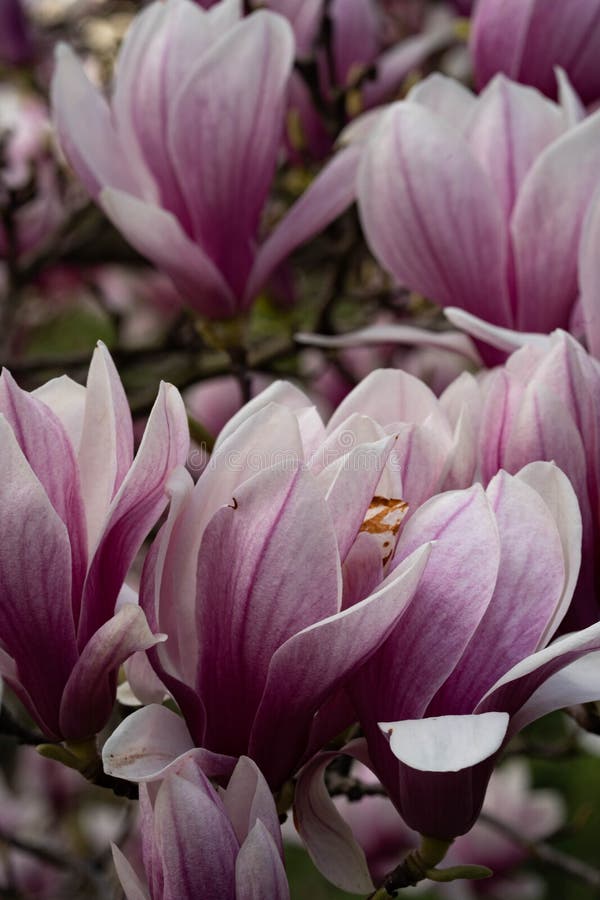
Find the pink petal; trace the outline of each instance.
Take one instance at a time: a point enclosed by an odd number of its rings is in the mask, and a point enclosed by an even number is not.
[[[338,153],[320,173],[311,185],[290,209],[258,251],[245,293],[245,302],[248,306],[257,295],[277,266],[298,246],[320,232],[351,205],[356,195],[355,180],[361,151],[359,147],[348,147]]]
[[[279,464],[295,466],[303,459],[303,452],[297,418],[288,408],[272,403],[258,409],[250,418],[244,419],[226,440],[217,443],[208,468],[191,492],[191,478],[181,474],[170,479],[169,488],[173,499],[167,525],[161,535],[161,550],[155,574],[155,586],[151,597],[146,587],[146,574],[143,579],[142,602],[146,609],[150,603],[156,610],[157,628],[170,634],[169,644],[158,651],[168,671],[190,685],[195,683],[201,645],[196,634],[197,559],[205,529],[213,516],[220,508],[232,504],[240,485],[264,469]]]
[[[379,55],[376,61],[376,81],[367,80],[362,89],[363,104],[365,108],[375,107],[382,103],[401,87],[405,79],[414,71],[420,69],[431,55],[440,51],[454,40],[453,22],[449,20],[421,33],[406,38]],[[413,100],[413,92],[408,95]]]
[[[296,42],[296,51],[299,58],[312,56],[313,51],[313,45],[317,35],[320,22],[323,12],[324,0],[267,0],[265,6],[286,17],[292,25]]]
[[[235,863],[236,887],[236,900],[263,900],[267,897],[271,900],[289,900],[290,892],[287,877],[281,856],[271,834],[260,819],[258,819],[240,849]]]
[[[423,106],[442,118],[455,129],[464,135],[477,107],[477,99],[475,95],[454,78],[447,77],[439,73],[435,72],[416,84],[407,95],[407,99]]]
[[[520,329],[547,332],[556,327],[564,327],[576,297],[577,257],[582,226],[592,193],[597,184],[600,165],[600,114],[596,113],[549,146],[539,157],[524,180],[514,210],[510,225],[515,257],[516,296],[518,312],[516,326]],[[569,171],[569,178],[564,178],[564,171]]]
[[[422,346],[446,350],[457,353],[477,365],[481,365],[481,359],[475,347],[468,337],[454,331],[436,332],[408,325],[392,324],[374,325],[341,335],[322,335],[307,333],[296,333],[293,338],[299,343],[311,346],[330,348],[343,348],[368,345],[393,344],[405,345],[409,347]]]
[[[600,692],[600,652],[591,652],[566,666],[543,682],[524,704],[513,718],[510,730],[515,733],[545,715],[555,710],[595,701]]]
[[[455,327],[492,346],[508,353],[512,352],[520,347],[529,345],[544,348],[550,346],[550,339],[548,335],[537,332],[529,332],[517,331],[492,324],[466,311],[456,307],[447,307],[444,311],[445,316]]]
[[[125,37],[118,61],[113,107],[118,133],[127,145],[138,166],[147,171],[158,187],[158,194],[146,193],[146,199],[160,199],[160,205],[174,214],[190,233],[191,227],[188,205],[189,195],[180,187],[169,152],[167,139],[169,111],[173,98],[190,71],[216,40],[237,22],[240,12],[238,2],[221,3],[208,14],[197,5],[183,0],[172,0],[169,4],[154,3],[135,18]]]
[[[510,216],[524,178],[543,149],[557,139],[566,130],[561,109],[532,89],[512,82],[498,74],[480,96],[467,130],[466,137],[474,155],[492,180],[506,216]]]
[[[479,815],[496,756],[505,738],[509,717],[504,713],[488,713],[483,715],[445,716],[392,723],[381,723],[380,728],[391,737],[389,752],[398,759],[394,799],[406,823],[421,834],[447,840],[469,831]]]
[[[37,398],[19,388],[8,371],[3,370],[0,380],[0,411],[6,418],[31,468],[41,483],[52,505],[64,523],[68,531],[71,548],[72,581],[71,596],[74,618],[78,621],[80,594],[87,562],[84,512],[80,490],[79,475],[73,446],[60,422],[49,408]]]
[[[221,318],[231,315],[236,311],[235,300],[221,274],[203,250],[188,238],[173,215],[153,204],[139,200],[130,194],[108,188],[101,191],[100,202],[106,214],[132,245],[142,254],[167,273],[192,307],[205,316]]]
[[[545,502],[556,524],[561,541],[565,571],[563,590],[553,616],[540,640],[538,648],[544,646],[550,639],[561,622],[571,602],[578,576],[581,561],[582,521],[578,502],[568,477],[553,463],[533,462],[517,473],[517,478],[533,488]]]
[[[199,59],[173,98],[168,127],[170,153],[181,187],[195,200],[189,207],[194,236],[224,276],[235,295],[241,298],[253,260],[253,245],[258,229],[259,219],[274,173],[282,132],[285,95],[293,58],[293,35],[284,18],[260,10],[238,24]],[[255,73],[248,80],[248,71]]]
[[[120,665],[136,651],[145,650],[167,637],[163,635],[154,635],[149,629],[144,613],[136,604],[124,603],[114,617],[98,629],[84,648],[71,673],[63,694],[60,717],[61,731],[67,739],[76,740],[86,739],[98,733],[108,720],[115,701],[117,673]]]
[[[332,50],[335,67],[335,78],[336,84],[343,86],[351,82],[351,77],[363,67],[367,67],[376,57],[379,49],[380,39],[379,35],[380,25],[377,8],[373,0],[332,0],[328,8],[332,31]]]
[[[91,555],[97,543],[110,503],[130,468],[133,458],[133,428],[127,398],[113,362],[105,346],[101,343],[94,352],[88,375],[84,418],[78,456],[82,495],[85,508],[88,531],[88,547]]]
[[[451,709],[456,712],[470,712],[487,689],[513,665],[536,650],[552,619],[561,600],[565,577],[561,540],[555,521],[543,499],[523,481],[501,471],[490,483],[486,492],[494,511],[499,530],[501,553],[497,580],[492,599],[462,656],[434,701],[435,710]]]
[[[585,629],[565,636],[520,662],[500,678],[478,705],[476,712],[492,710],[504,710],[514,717],[509,730],[510,737],[521,727],[532,719],[527,715],[520,719],[520,710],[525,707],[530,698],[551,678],[574,663],[590,654],[595,657],[600,649],[600,624],[595,624]],[[550,702],[548,707],[535,703],[533,708],[539,710],[541,714],[556,708],[553,704],[553,694],[550,689],[544,698]],[[588,682],[591,690],[597,690],[597,680],[595,676]],[[581,689],[576,678],[574,696],[580,696]],[[585,672],[589,674],[589,667],[585,666]],[[564,696],[561,689],[560,696]]]
[[[496,752],[504,742],[509,720],[508,713],[492,712],[476,715],[444,716],[379,724],[380,730],[389,736],[391,751],[398,760],[416,770],[423,772],[455,772],[478,764]]]
[[[291,382],[278,380],[273,383],[241,408],[225,425],[218,436],[215,445],[215,450],[244,422],[260,410],[272,403],[285,406],[295,412],[312,406],[313,404],[309,397],[293,384]]]
[[[115,844],[111,844],[113,862],[122,888],[125,894],[126,900],[151,900],[149,892],[147,888],[140,880],[132,866],[123,854]]]
[[[3,461],[0,495],[2,514],[0,521],[0,544],[2,555],[0,570],[0,644],[5,662],[2,666],[4,676],[15,676],[23,686],[25,694],[17,690],[20,696],[30,697],[34,705],[28,709],[49,737],[60,737],[58,714],[63,690],[76,659],[75,628],[71,603],[71,557],[68,534],[64,525],[24,457],[4,416],[0,416],[0,439]]]
[[[154,806],[154,832],[155,850],[162,863],[165,887],[163,896],[173,898],[202,898],[206,900],[219,900],[235,896],[234,880],[235,860],[239,846],[221,803],[213,788],[196,763],[190,759],[161,783]]]
[[[109,108],[99,91],[90,82],[81,64],[71,49],[62,43],[57,47],[55,71],[52,86],[52,104],[57,132],[64,153],[91,195],[97,197],[104,186],[134,194],[141,194],[139,179],[128,164],[129,156],[114,129]]]
[[[337,536],[340,558],[344,561],[357,535],[374,496],[383,470],[395,441],[394,437],[389,437],[377,442],[360,445],[323,470],[319,475],[317,481],[321,486],[328,485],[325,497]]]
[[[162,383],[139,449],[133,464],[114,499],[108,512],[103,534],[89,569],[86,581],[78,637],[80,647],[85,646],[95,631],[112,616],[116,600],[130,565],[142,542],[160,515],[167,503],[165,487],[168,476],[175,467],[185,462],[189,446],[189,436],[185,409],[179,393],[173,386]]]
[[[370,417],[383,426],[394,425],[401,423],[422,423],[431,415],[439,414],[437,399],[431,390],[420,380],[401,370],[389,369],[379,369],[367,375],[340,404],[330,420],[327,428],[330,433],[354,413]]]
[[[237,755],[245,750],[256,710],[260,701],[272,656],[280,645],[303,628],[339,610],[341,578],[335,533],[322,495],[308,472],[281,465],[254,476],[237,489],[234,503],[219,510],[213,517],[204,534],[198,560],[197,628],[204,644],[198,671],[198,691],[208,712],[205,745],[222,752]]]
[[[502,212],[490,179],[476,162],[463,139],[441,119],[417,103],[407,102],[393,105],[383,118],[374,139],[366,145],[358,178],[358,203],[366,236],[375,255],[402,285],[419,292],[443,306],[456,305],[471,309],[500,324],[509,324],[510,314],[506,284],[507,244]],[[450,168],[439,166],[439,159],[448,159]]]
[[[193,742],[183,718],[165,707],[157,705],[149,705],[129,715],[111,735],[104,745],[102,753],[104,769],[107,774],[136,782],[162,777],[167,766],[182,755],[193,748]]]
[[[367,864],[364,852],[355,839],[351,829],[338,812],[328,792],[323,779],[325,770],[338,754],[331,752],[320,754],[305,766],[299,776],[295,793],[294,820],[297,828],[316,867],[335,885],[343,890],[365,894],[372,892],[374,888]],[[360,759],[366,754],[365,741],[355,741],[343,748],[344,752],[351,754],[360,742]]]
[[[392,761],[387,746],[376,726],[378,721],[419,717],[423,715],[436,692],[452,672],[485,612],[493,594],[500,560],[499,540],[495,518],[482,488],[477,485],[466,491],[451,492],[434,497],[418,510],[406,524],[399,540],[395,559],[403,559],[425,540],[434,541],[429,562],[414,598],[397,629],[352,682],[351,695],[369,741],[371,754],[381,778]]]
[[[60,421],[68,436],[75,451],[79,449],[85,409],[86,388],[65,375],[64,375],[48,381],[31,393],[46,404]]]
[[[240,844],[244,842],[257,822],[260,821],[269,833],[277,853],[281,857],[283,850],[281,829],[272,794],[264,777],[254,762],[246,756],[242,756],[236,765],[235,769],[221,798]]]
[[[289,639],[274,655],[269,668],[268,679],[252,731],[250,746],[253,758],[257,759],[271,786],[279,785],[297,766],[307,746],[314,713],[338,688],[372,656],[406,614],[428,561],[431,548],[426,544],[421,546],[386,579],[376,592],[361,602],[305,629]]]
[[[583,313],[585,332],[589,352],[597,358],[600,358],[600,254],[597,250],[600,246],[600,190],[597,190],[590,205],[584,223],[580,242],[578,263],[580,296]]]

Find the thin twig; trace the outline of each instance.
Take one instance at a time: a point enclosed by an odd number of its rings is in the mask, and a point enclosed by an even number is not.
[[[600,870],[591,865],[549,845],[543,842],[533,842],[527,839],[511,826],[485,813],[481,813],[480,821],[484,822],[503,834],[509,840],[526,851],[529,855],[546,863],[568,874],[578,878],[594,888],[600,888]]]
[[[51,866],[74,874],[94,888],[96,895],[102,885],[102,880],[99,874],[92,868],[77,858],[36,842],[11,834],[0,827],[0,843],[28,854]]]

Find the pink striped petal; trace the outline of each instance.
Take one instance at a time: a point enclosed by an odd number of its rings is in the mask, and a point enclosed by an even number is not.
[[[510,226],[515,255],[516,303],[519,314],[515,325],[520,329],[547,332],[557,327],[565,327],[576,297],[577,258],[582,226],[591,196],[599,181],[600,159],[600,113],[596,113],[549,146],[538,158],[524,180],[514,209]],[[569,171],[569,179],[563,177],[565,171]]]
[[[300,762],[309,742],[310,731],[315,711],[373,655],[407,613],[429,559],[431,546],[423,543],[386,579],[375,593],[348,609],[306,628],[291,638],[275,653],[270,665],[266,686],[251,734],[250,751],[261,767],[272,787],[281,784]]]
[[[358,201],[364,230],[375,255],[402,285],[419,292],[443,306],[450,305],[471,309],[499,324],[509,324],[510,312],[506,285],[507,243],[501,207],[489,178],[473,157],[466,143],[455,130],[416,102],[394,104],[385,115],[373,140],[368,143],[363,156],[358,179]],[[448,159],[450,167],[440,167],[439,159]]]
[[[562,110],[532,89],[512,82],[498,74],[480,96],[466,133],[466,137],[474,155],[493,183],[506,217],[510,216],[524,178],[544,148],[557,139],[566,130]]]
[[[279,264],[298,246],[323,230],[352,204],[356,196],[355,180],[361,153],[360,147],[348,147],[338,153],[320,173],[311,185],[290,209],[258,251],[245,292],[245,304],[249,306]]]
[[[71,49],[65,45],[59,44],[56,55],[56,67],[52,84],[52,104],[57,132],[63,151],[86,188],[93,197],[97,198],[101,190],[107,186],[136,195],[141,195],[142,188],[138,177],[128,164],[130,156],[114,129],[109,107],[96,87],[92,86],[81,64]]]
[[[81,438],[78,449],[78,460],[88,531],[88,547],[91,555],[99,538],[106,514],[113,498],[130,468],[133,458],[133,427],[127,398],[113,362],[105,346],[101,343],[94,352],[89,370],[86,391],[86,403]]]
[[[139,449],[133,464],[111,504],[102,536],[87,575],[78,638],[80,647],[84,647],[97,629],[112,617],[117,597],[128,569],[142,542],[166,506],[167,498],[165,490],[167,479],[173,469],[185,462],[189,447],[189,435],[185,408],[178,392],[173,386],[162,383]]]
[[[337,810],[324,783],[323,777],[325,770],[338,754],[334,752],[320,754],[304,767],[299,776],[295,791],[294,820],[297,828],[316,867],[336,886],[352,893],[359,892],[366,895],[374,890],[364,852],[355,839],[350,827]],[[366,763],[366,744],[363,738],[344,747],[343,752],[353,755],[357,753],[359,759]]]
[[[3,674],[9,678],[16,677],[35,706],[30,711],[48,736],[56,738],[61,735],[58,716],[62,693],[76,659],[75,626],[71,601],[71,554],[67,530],[24,456],[4,416],[0,416],[0,442],[3,462],[0,495],[2,514],[0,521],[0,543],[2,563],[0,567],[0,630],[4,658]]]
[[[117,873],[118,878],[127,900],[151,900],[148,888],[141,881],[132,866],[123,854],[115,844],[111,844],[113,862]]]
[[[84,740],[98,733],[108,720],[114,704],[118,669],[134,652],[148,649],[156,643],[166,639],[166,635],[154,635],[149,628],[144,613],[135,603],[124,603],[115,615],[98,629],[84,648],[72,671],[65,687],[61,704],[60,718],[61,732],[68,740]]]
[[[286,20],[268,12],[260,11],[243,20],[212,46],[189,72],[174,98],[169,114],[168,135],[170,152],[180,185],[194,201],[189,205],[193,234],[227,281],[233,293],[241,299],[253,261],[253,245],[258,229],[260,215],[273,177],[282,134],[285,95],[293,59],[293,35]],[[255,73],[249,81],[247,71]],[[190,127],[200,121],[201,128]]]
[[[341,582],[336,538],[323,496],[307,471],[282,465],[260,473],[239,487],[233,502],[216,513],[204,533],[198,561],[197,629],[204,639],[198,674],[198,690],[207,711],[206,745],[220,752],[238,754],[246,749],[256,710],[260,702],[272,656],[280,645],[303,628],[339,610]]]
[[[235,866],[236,888],[236,900],[263,900],[268,897],[272,900],[290,900],[290,891],[288,881],[280,853],[271,834],[259,818],[239,850]]]
[[[578,269],[579,275],[579,286],[586,340],[588,349],[596,358],[600,358],[600,255],[599,251],[600,243],[600,188],[595,193],[584,222],[579,249]]]
[[[172,214],[151,203],[142,201],[130,194],[106,187],[100,194],[100,202],[106,214],[135,249],[168,274],[191,306],[200,313],[209,317],[223,318],[232,315],[236,310],[235,300],[222,275],[201,247],[191,241]]]

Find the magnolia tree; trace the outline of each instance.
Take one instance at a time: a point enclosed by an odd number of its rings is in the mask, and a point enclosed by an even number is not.
[[[356,897],[384,900],[410,888],[428,898],[516,898],[595,897],[600,886],[593,829],[600,805],[600,769],[594,735],[600,728],[600,2],[407,0],[161,0],[135,5],[125,0],[3,0],[0,9],[0,356],[0,895],[12,898],[166,900],[278,900]]]

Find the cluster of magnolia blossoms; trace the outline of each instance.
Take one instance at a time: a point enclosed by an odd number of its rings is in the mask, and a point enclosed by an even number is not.
[[[438,399],[418,380],[397,370],[375,372],[355,388],[326,427],[308,398],[292,385],[277,383],[241,410],[221,433],[211,459],[195,485],[183,467],[188,447],[181,402],[174,388],[163,387],[132,465],[130,423],[120,383],[104,347],[94,355],[86,389],[61,378],[28,395],[5,372],[2,383],[3,501],[1,657],[3,675],[47,736],[73,754],[103,728],[112,709],[117,666],[136,651],[145,651],[156,676],[138,675],[141,695],[172,696],[181,713],[154,703],[129,716],[103,744],[105,772],[141,783],[144,860],[151,897],[288,897],[277,816],[290,802],[289,783],[297,776],[294,819],[317,865],[335,883],[358,894],[374,889],[363,854],[329,799],[321,775],[336,754],[322,749],[357,720],[365,736],[342,749],[373,769],[408,826],[443,848],[475,824],[495,762],[506,742],[527,723],[554,709],[600,697],[600,623],[555,639],[573,598],[580,568],[582,523],[575,492],[566,476],[552,462],[534,461],[514,474],[494,472],[486,488],[477,482],[493,457],[481,424],[496,385],[463,375]],[[131,591],[117,599],[131,560],[170,496],[167,517],[146,555],[138,605]],[[115,862],[129,899],[148,894],[117,850]],[[495,375],[508,380],[523,350]],[[556,344],[567,355],[571,338]],[[531,443],[520,433],[524,455]]]
[[[462,374],[438,398],[418,379],[398,370],[374,371],[347,396],[327,423],[299,388],[278,381],[244,407],[224,427],[200,476],[194,481],[184,407],[175,387],[162,385],[135,459],[131,418],[122,385],[105,347],[96,349],[85,388],[61,378],[27,394],[5,371],[0,381],[0,504],[0,673],[49,743],[43,751],[95,777],[121,778],[139,784],[144,878],[116,847],[114,862],[128,899],[288,900],[279,820],[292,806],[298,830],[317,866],[335,884],[356,894],[372,892],[374,867],[328,794],[328,767],[342,753],[359,761],[386,790],[400,825],[423,843],[386,885],[394,887],[432,876],[455,838],[469,832],[478,818],[494,768],[512,736],[546,712],[600,698],[600,630],[598,600],[600,365],[575,339],[600,354],[597,312],[600,144],[600,112],[588,115],[565,74],[558,73],[558,102],[493,72],[516,73],[499,60],[488,72],[479,63],[480,96],[437,74],[417,84],[404,100],[351,125],[344,146],[266,238],[265,206],[280,159],[308,149],[317,158],[330,149],[336,134],[317,135],[316,107],[342,91],[347,120],[358,97],[361,108],[377,103],[409,67],[448,40],[444,22],[414,43],[388,52],[368,4],[336,0],[327,7],[337,30],[330,61],[315,44],[325,3],[274,2],[245,16],[240,0],[152,2],[134,21],[120,51],[113,88],[107,101],[69,48],[59,49],[53,88],[54,117],[64,154],[88,191],[134,247],[165,272],[195,312],[214,319],[244,314],[293,249],[328,225],[356,198],[363,230],[375,256],[400,285],[448,308],[454,322],[475,335],[482,358],[503,364],[477,376]],[[111,719],[120,665],[143,706],[113,730]],[[485,27],[500,8],[480,0],[473,36],[474,56],[489,61]],[[298,72],[314,50],[318,89],[308,106]],[[530,2],[528,38],[535,43],[538,25],[561,27]],[[300,148],[289,136],[296,115],[306,139]],[[125,582],[136,556],[139,596]],[[577,72],[566,46],[562,62],[577,85]]]

